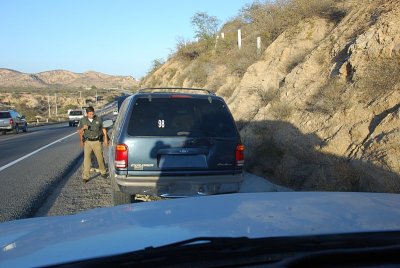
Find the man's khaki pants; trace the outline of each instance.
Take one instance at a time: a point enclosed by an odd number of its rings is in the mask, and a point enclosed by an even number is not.
[[[83,179],[88,181],[89,177],[91,164],[91,155],[92,151],[93,151],[96,157],[98,164],[100,173],[103,175],[106,174],[106,170],[104,162],[102,144],[100,141],[85,141],[84,144],[84,153],[83,174]]]

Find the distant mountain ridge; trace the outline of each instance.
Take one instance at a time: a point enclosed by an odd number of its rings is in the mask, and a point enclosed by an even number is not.
[[[81,87],[85,88],[94,86],[98,88],[132,88],[137,86],[139,82],[133,76],[115,76],[93,71],[83,72],[85,73],[76,73],[65,70],[52,70],[33,74],[25,73],[10,69],[4,68],[0,68],[0,87],[39,88],[46,88],[55,86],[60,87],[72,87],[74,88]]]

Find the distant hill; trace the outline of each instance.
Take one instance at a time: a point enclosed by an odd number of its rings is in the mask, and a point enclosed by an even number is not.
[[[76,88],[81,87],[86,88],[94,86],[98,88],[114,88],[118,87],[127,88],[133,88],[138,85],[138,81],[131,76],[115,76],[92,71],[81,73],[76,73],[64,70],[54,70],[42,72],[34,74],[23,73],[18,71],[4,68],[0,68],[0,87],[39,88],[44,88],[57,86],[63,88]]]

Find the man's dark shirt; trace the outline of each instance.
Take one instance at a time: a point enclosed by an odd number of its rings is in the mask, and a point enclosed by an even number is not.
[[[80,121],[78,127],[79,129],[83,128],[84,124],[88,126],[88,129],[84,130],[84,132],[83,136],[85,140],[93,140],[98,139],[101,137],[102,133],[103,123],[102,118],[95,115],[92,122],[91,123],[87,116],[83,117]]]

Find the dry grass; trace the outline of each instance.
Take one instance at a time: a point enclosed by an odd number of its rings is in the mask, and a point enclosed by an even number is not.
[[[355,83],[356,89],[361,92],[363,97],[362,101],[367,104],[371,103],[390,92],[394,90],[396,86],[399,86],[400,82],[400,57],[396,57],[394,58],[371,59],[370,63],[366,65],[364,71],[363,69],[362,75],[357,77]]]
[[[350,98],[345,94],[349,86],[346,82],[342,82],[335,79],[331,79],[325,86],[320,88],[317,93],[313,95],[309,101],[307,106],[307,110],[311,112],[315,112],[325,114],[332,116],[337,112],[344,109],[348,108],[350,104]]]
[[[278,92],[277,90],[269,89],[263,89],[265,88],[261,85],[257,85],[252,88],[249,91],[257,96],[261,102],[261,105],[265,106],[270,103],[277,99],[279,97]]]
[[[271,107],[271,112],[275,118],[281,120],[288,119],[292,114],[294,109],[293,108],[291,105],[285,102],[280,101],[278,102],[274,102]]]

